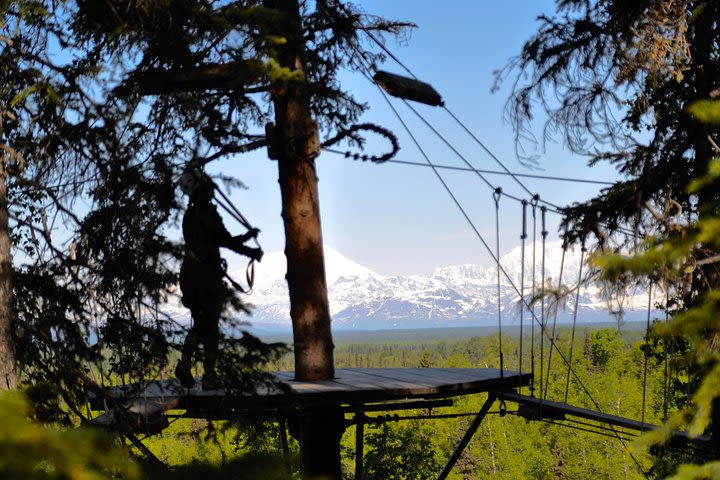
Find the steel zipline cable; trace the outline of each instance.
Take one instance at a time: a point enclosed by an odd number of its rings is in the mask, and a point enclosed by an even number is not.
[[[507,172],[496,170],[491,170],[451,165],[434,164],[437,169],[450,170],[479,173],[493,175],[513,175],[517,177],[521,177],[534,179],[575,183],[601,185],[610,186],[615,184],[613,182],[580,178],[545,175],[521,173],[515,172]],[[406,160],[390,159],[382,163],[392,163],[406,165],[410,166],[429,167],[427,163]],[[350,152],[329,147],[321,147],[324,151],[344,156],[349,157]]]
[[[542,322],[538,318],[508,273],[502,266],[499,258],[497,258],[489,245],[472,221],[467,213],[438,170],[432,163],[429,157],[395,107],[381,88],[377,87],[383,98],[415,145],[431,167],[432,170],[461,213],[475,233],[492,259],[496,264],[511,286],[520,296],[522,305],[529,310],[532,316],[533,324],[537,323],[542,326]],[[555,348],[559,356],[568,367],[569,372],[574,376],[580,386],[592,403],[598,412],[603,413],[602,409],[590,392],[587,387],[574,370],[571,363],[554,342],[551,342],[551,348]],[[633,461],[645,478],[649,478],[647,474],[633,454],[628,452]],[[620,435],[616,434],[616,437],[620,442],[627,451],[627,445]],[[375,84],[365,71],[361,73],[372,83]],[[504,196],[512,198],[513,197],[503,193]],[[578,295],[580,289],[578,284]],[[522,202],[522,198],[517,200]]]
[[[532,325],[536,322],[542,324],[531,308],[531,305],[525,300],[510,276],[503,267],[487,242],[474,224],[465,210],[459,202],[457,198],[433,164],[432,169],[436,176],[456,205],[477,236],[492,259],[496,264],[516,293],[520,294],[521,304],[531,312],[533,322]],[[559,348],[555,342],[551,342],[551,348],[555,348],[558,355],[568,367],[568,381],[570,373],[576,379],[578,384],[590,400],[596,410],[600,413],[604,413],[602,409],[590,392],[585,384],[572,367],[571,363]],[[382,96],[393,112],[424,158],[432,165],[428,156],[394,106],[387,97],[387,95],[378,87]],[[647,474],[633,454],[628,452],[633,461],[645,478],[649,478]],[[627,451],[626,443],[617,433],[612,425],[610,425],[616,437]],[[579,296],[579,284],[577,290]]]
[[[453,118],[491,157],[496,163],[520,185],[523,190],[531,196],[538,196],[530,191],[505,165],[483,142],[479,140],[466,125],[443,104],[444,108]],[[468,168],[476,173],[490,188],[495,188],[458,150],[414,108],[406,100],[402,99],[406,106],[452,150],[461,158]],[[385,53],[412,77],[417,80],[419,78],[369,30],[363,28],[363,33]],[[357,54],[361,67],[361,72],[369,81],[377,86],[369,73],[375,69],[374,65],[367,57],[367,53],[359,49],[355,44],[348,42],[348,46]],[[561,214],[562,207],[540,198],[539,202],[554,209],[553,213]],[[334,17],[322,2],[318,2],[319,8],[330,18]],[[627,235],[635,236],[636,232],[616,226],[616,230]],[[517,201],[522,201],[522,199],[503,193],[504,196],[515,199]],[[347,8],[339,4],[347,15]],[[354,23],[360,23],[354,19]]]
[[[522,189],[532,197],[533,193],[517,178],[518,176],[510,171],[500,159],[473,133],[444,103],[442,107],[465,132],[492,158],[507,174],[511,176]],[[395,55],[370,31],[363,31],[367,36],[394,61],[410,75],[417,80],[419,78]]]
[[[375,83],[367,71],[361,70],[362,74],[373,84],[375,84],[383,98],[414,143],[440,182],[485,248],[488,253],[514,290],[520,295],[521,303],[530,310],[534,321],[542,325],[542,321],[538,319],[508,273],[502,266],[500,262],[488,244],[439,172],[437,167],[432,163],[429,157],[395,107],[380,86]],[[568,374],[572,373],[578,383],[598,412],[603,413],[600,406],[574,370],[571,364],[553,340],[550,347],[555,348],[559,356],[568,366]],[[650,478],[633,454],[628,452],[633,461],[645,478]],[[615,436],[627,451],[627,445],[611,424],[610,426]],[[480,174],[478,174],[488,186],[495,190],[496,187]],[[371,36],[392,58],[398,60],[384,46]],[[327,10],[321,2],[317,3],[327,14]],[[503,195],[521,202],[519,198],[504,194]],[[453,146],[447,145],[465,160]],[[351,44],[351,48],[357,51],[357,47]],[[549,205],[555,208],[560,208],[550,203]],[[359,53],[360,57],[364,58],[363,54]],[[580,289],[578,284],[578,295]]]
[[[408,108],[450,149],[472,170],[487,184],[492,188],[492,184],[476,169],[473,166],[452,144],[448,139],[444,136],[416,109],[405,99],[401,99]],[[554,210],[547,210],[562,215],[562,207],[556,204],[543,199],[536,193],[534,194],[513,175],[514,180],[521,185],[524,190],[529,193],[530,196],[535,199],[537,203],[542,203],[545,207],[550,207]],[[618,226],[616,230],[635,237],[637,233]],[[517,201],[521,201],[522,199],[508,194],[504,194],[506,197],[515,199]],[[504,169],[508,172],[510,171],[500,162]],[[496,159],[498,157],[492,156]]]

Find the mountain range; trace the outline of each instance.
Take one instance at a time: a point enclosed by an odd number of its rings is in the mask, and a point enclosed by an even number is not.
[[[519,290],[522,276],[526,303],[533,299],[533,244],[525,246],[524,277],[521,246],[501,257],[500,297],[498,297],[497,268],[472,264],[456,265],[437,268],[429,275],[381,275],[349,259],[331,247],[325,246],[326,273],[332,321],[334,329],[392,329],[483,326],[497,325],[499,300],[502,325],[518,326],[520,322],[520,301]],[[289,305],[284,254],[280,252],[265,254],[261,263],[256,264],[254,292],[245,299],[252,307],[251,323],[256,328],[282,330],[290,329]],[[548,242],[545,249],[545,281],[549,288],[558,290],[558,278],[562,264],[562,289],[573,289],[577,284],[581,257],[579,248],[568,250],[563,260],[561,242]],[[578,303],[578,322],[616,321],[608,311],[608,303],[604,298],[601,284],[586,281],[581,288]],[[640,287],[623,293],[624,321],[644,320],[647,315],[648,293]],[[545,309],[547,320],[552,322],[557,311],[557,322],[571,322],[574,313],[575,291],[570,291],[559,303],[546,296]],[[538,290],[541,283],[541,256],[542,246],[539,242],[535,247],[534,284]],[[245,279],[245,267],[230,263],[229,274],[236,279]],[[533,305],[536,317],[540,316],[542,308],[540,300]],[[526,309],[523,313],[525,325],[529,325],[530,314]]]

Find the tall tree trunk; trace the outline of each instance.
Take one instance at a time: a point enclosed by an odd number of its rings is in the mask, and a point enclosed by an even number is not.
[[[16,317],[14,308],[13,293],[12,259],[6,181],[4,169],[0,169],[0,391],[14,388],[17,382],[14,334],[15,321]]]
[[[294,340],[295,362],[295,375],[297,380],[310,381],[331,379],[334,375],[333,346],[331,332],[319,207],[317,179],[314,161],[319,152],[316,123],[310,118],[309,99],[306,84],[300,81],[285,81],[279,80],[272,88],[276,124],[271,141],[274,156],[278,161],[280,186],[282,197],[282,215],[284,222],[286,241],[287,272]],[[286,42],[277,47],[279,64],[304,77],[303,53],[304,47],[301,37],[301,25],[297,0],[266,0],[265,4],[282,11],[287,15],[287,23],[283,21],[277,34],[285,37]]]
[[[274,106],[276,126],[269,131],[270,157],[278,160],[279,176],[286,241],[287,274],[293,330],[296,380],[311,381],[333,379],[334,373],[333,344],[332,340],[319,210],[318,189],[314,160],[319,153],[316,123],[311,119],[308,90],[305,82],[294,80],[288,81],[278,80],[272,87],[271,93]],[[325,478],[341,480],[340,441],[344,427],[344,416],[338,405],[331,405],[321,409],[306,409],[296,423],[301,446],[302,470],[303,478]],[[279,64],[304,78],[304,47],[298,0],[265,0],[265,6],[279,10],[286,17],[278,19],[275,34],[285,39],[284,43],[278,44],[276,53]]]

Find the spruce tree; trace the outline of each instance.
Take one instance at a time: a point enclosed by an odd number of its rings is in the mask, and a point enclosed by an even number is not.
[[[559,2],[555,16],[541,16],[539,32],[525,44],[522,51],[497,78],[512,75],[515,81],[507,112],[514,123],[519,143],[525,138],[530,121],[538,114],[546,119],[544,137],[559,133],[570,150],[587,156],[591,165],[604,161],[614,164],[624,178],[592,199],[564,209],[564,225],[571,239],[595,238],[600,251],[607,252],[609,247],[627,253],[627,247],[635,247],[636,258],[602,257],[597,261],[606,279],[620,284],[645,278],[670,292],[666,308],[676,316],[663,341],[667,347],[674,332],[677,349],[688,346],[687,358],[693,358],[688,388],[707,416],[693,422],[696,433],[708,426],[717,446],[720,435],[720,403],[707,389],[716,384],[717,363],[710,351],[716,351],[718,332],[705,316],[716,311],[713,303],[720,281],[715,233],[708,233],[717,220],[720,196],[715,184],[713,157],[718,154],[719,124],[709,120],[712,109],[703,103],[720,95],[720,32],[716,23],[720,15],[720,3],[713,1],[669,0],[584,2],[572,0]],[[681,415],[671,422],[676,429],[685,422]]]

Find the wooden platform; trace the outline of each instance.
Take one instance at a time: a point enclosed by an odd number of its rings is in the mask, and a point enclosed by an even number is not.
[[[532,375],[506,371],[502,374],[498,369],[438,368],[395,368],[379,369],[354,368],[336,370],[336,378],[328,381],[304,382],[293,381],[294,372],[282,372],[275,374],[279,387],[263,385],[256,388],[255,392],[243,393],[220,390],[203,391],[199,385],[189,390],[180,386],[177,380],[156,381],[143,385],[134,385],[109,389],[107,394],[120,404],[131,405],[146,404],[167,405],[171,408],[185,410],[198,416],[222,417],[223,412],[246,409],[281,410],[289,408],[335,405],[361,406],[368,403],[445,398],[491,391],[495,392],[510,391],[515,388],[528,385]],[[104,410],[104,402],[99,397],[90,401],[92,409]]]

